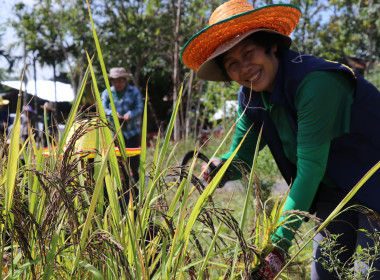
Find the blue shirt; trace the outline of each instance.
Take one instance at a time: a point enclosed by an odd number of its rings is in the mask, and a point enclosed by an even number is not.
[[[124,125],[122,118],[120,121],[120,125],[122,125],[122,132],[125,139],[129,139],[136,135],[139,135],[141,131],[140,126],[139,118],[142,113],[143,109],[143,105],[142,96],[140,92],[136,87],[126,84],[126,87],[120,99],[118,96],[116,91],[114,87],[111,87],[111,91],[116,111],[122,116],[128,114],[130,118],[129,120],[124,122]],[[102,102],[106,115],[112,115],[112,111],[111,107],[110,100],[107,89],[102,92]]]

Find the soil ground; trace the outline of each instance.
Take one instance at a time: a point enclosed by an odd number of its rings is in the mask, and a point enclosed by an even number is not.
[[[288,186],[284,179],[280,179],[282,180],[278,180],[273,186],[272,189],[273,193],[275,193],[276,194],[285,192],[287,190]],[[231,181],[227,182],[225,186],[223,188],[224,191],[236,191],[243,188],[241,181],[235,180],[237,181]]]

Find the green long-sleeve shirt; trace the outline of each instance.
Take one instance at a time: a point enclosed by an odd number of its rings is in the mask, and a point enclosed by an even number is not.
[[[285,108],[270,102],[270,93],[266,92],[260,93],[264,104],[275,124],[284,149],[285,154],[289,160],[297,166],[297,174],[284,207],[284,211],[291,210],[309,211],[311,205],[319,185],[323,181],[327,186],[335,187],[333,183],[325,174],[331,140],[336,137],[349,132],[350,113],[354,95],[354,84],[344,73],[338,72],[316,71],[307,75],[300,84],[297,90],[295,101],[295,105],[297,112],[297,120],[298,134],[296,135],[290,126]],[[251,167],[258,135],[257,131],[251,130],[235,158],[243,160]],[[234,140],[229,153],[222,156],[223,161],[227,159],[238,145],[253,122],[244,115],[237,124]],[[287,251],[294,236],[293,232],[280,226],[273,241],[283,240],[280,245]],[[301,225],[302,221],[298,220],[293,225],[296,229]],[[239,108],[238,115],[243,114],[242,109]]]

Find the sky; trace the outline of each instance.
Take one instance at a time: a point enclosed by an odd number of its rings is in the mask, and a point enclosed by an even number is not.
[[[24,3],[28,6],[32,7],[33,3],[38,0],[0,0],[0,25],[3,25],[13,13],[12,8],[15,4],[20,2]],[[11,43],[18,40],[17,39],[14,32],[11,27],[7,27],[5,33],[1,36],[0,43],[1,49],[5,48]],[[47,80],[53,78],[53,71],[52,67],[46,67],[42,68],[38,66],[37,69],[37,79]],[[23,63],[19,63],[16,67],[15,76],[20,78],[24,66]],[[28,79],[34,79],[32,66],[26,74]],[[0,57],[0,68],[6,68],[7,64],[6,60]],[[21,46],[16,53],[20,56],[22,56],[22,51]],[[326,19],[328,14],[326,14],[324,18]],[[59,75],[59,68],[58,73]]]
[[[8,19],[13,15],[12,8],[15,4],[21,2],[26,4],[26,5],[31,7],[36,0],[0,0],[0,24],[5,26],[5,31],[1,37],[0,43],[2,49],[7,49],[7,46],[13,42],[17,41],[15,34],[11,27],[5,25]],[[41,79],[45,80],[53,78],[53,70],[48,67],[41,68],[38,64],[37,69],[37,79]],[[24,65],[20,63],[16,65],[15,76],[21,77],[22,72]],[[34,79],[32,66],[27,73],[27,79]],[[0,64],[1,68],[6,68],[7,64],[6,60],[0,57]],[[18,55],[22,56],[22,50],[20,47],[17,51]]]

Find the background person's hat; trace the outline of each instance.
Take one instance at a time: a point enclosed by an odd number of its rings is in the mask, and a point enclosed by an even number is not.
[[[24,107],[24,111],[29,112],[35,114],[36,112],[32,107],[31,105],[27,105]]]
[[[51,102],[45,102],[44,104],[39,107],[43,109],[46,108],[47,110],[54,111],[55,111],[54,104]]]
[[[255,9],[245,0],[231,0],[218,7],[212,14],[209,20],[209,26],[203,29],[190,38],[181,51],[181,60],[187,67],[196,71],[199,78],[216,81],[221,81],[228,80],[223,72],[214,61],[215,57],[227,51],[251,34],[260,31],[264,31],[278,34],[283,37],[285,47],[289,48],[291,43],[289,36],[297,25],[301,15],[299,8],[291,4],[274,4]]]
[[[118,68],[111,68],[109,73],[108,76],[110,79],[125,78],[132,76],[131,74],[126,72],[125,68],[121,67],[116,67]]]
[[[2,95],[1,97],[0,95],[0,105],[8,105],[9,104],[9,100],[3,99]]]

